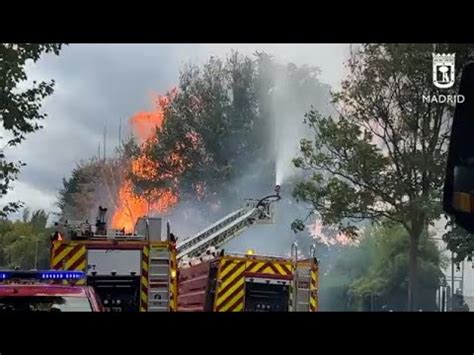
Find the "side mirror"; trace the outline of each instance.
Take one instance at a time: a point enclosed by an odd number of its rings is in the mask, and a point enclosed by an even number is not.
[[[452,216],[457,224],[471,233],[474,233],[474,63],[470,63],[464,69],[461,78],[459,93],[465,97],[464,102],[457,104],[452,124],[444,189],[443,204],[443,209],[447,214]]]

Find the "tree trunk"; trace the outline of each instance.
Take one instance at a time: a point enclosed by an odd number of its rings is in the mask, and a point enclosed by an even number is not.
[[[414,234],[410,234],[409,249],[409,271],[408,290],[408,294],[407,311],[414,311],[416,304],[416,291],[418,282],[417,277],[417,260],[419,239],[421,231],[417,233],[414,230]]]

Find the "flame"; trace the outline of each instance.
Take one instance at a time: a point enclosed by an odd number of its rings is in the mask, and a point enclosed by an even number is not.
[[[162,96],[154,94],[153,97],[155,105],[155,110],[151,112],[139,112],[134,115],[130,120],[133,130],[142,143],[149,141],[153,141],[155,134],[157,128],[161,128],[164,120],[164,110],[169,104],[171,100],[177,93],[176,89],[172,89],[169,95]]]
[[[111,224],[113,228],[124,228],[126,232],[132,232],[138,218],[153,213],[158,213],[162,214],[167,212],[178,203],[178,194],[170,188],[156,189],[146,195],[139,195],[134,191],[132,181],[126,177],[118,190],[118,205],[113,214]],[[164,120],[164,110],[170,101],[170,98],[177,92],[173,89],[170,94],[166,96],[157,96],[155,102],[156,106],[154,111],[150,112],[139,112],[130,118],[129,122],[141,145],[141,152],[137,158],[131,161],[130,168],[132,173],[137,176],[142,178],[151,180],[167,178],[172,178],[176,181],[176,176],[165,175],[160,173],[160,166],[148,158],[146,154],[146,147],[156,143],[156,130],[162,127]],[[174,152],[170,158],[174,160],[179,168],[180,156]],[[185,170],[183,166],[175,172],[178,174]]]
[[[139,112],[130,119],[130,124],[132,125],[134,132],[141,141],[142,142],[152,138],[154,131],[157,128],[161,127],[163,120],[163,116],[161,112]]]
[[[317,220],[312,224],[308,225],[309,232],[312,237],[320,242],[329,246],[332,245],[341,245],[343,246],[355,244],[354,240],[342,232],[338,232],[335,236],[328,236],[323,233],[322,228],[322,224]]]
[[[183,159],[183,153],[191,149],[197,150],[202,143],[202,137],[194,131],[188,132],[184,135],[183,140],[175,143],[173,150],[161,165],[148,157],[147,152],[158,143],[157,132],[162,127],[165,120],[165,111],[177,93],[177,89],[173,89],[166,96],[154,96],[155,109],[150,112],[139,112],[128,120],[140,144],[140,154],[130,162],[130,171],[137,177],[149,181],[167,181],[170,187],[162,188],[157,188],[151,191],[147,191],[146,195],[138,195],[134,190],[132,180],[125,178],[118,191],[119,205],[115,210],[111,221],[112,227],[120,229],[124,228],[126,232],[132,232],[138,218],[144,216],[157,213],[162,214],[168,213],[179,201],[178,189],[179,177],[193,165]],[[199,200],[203,198],[206,189],[203,184],[197,183],[193,186]]]

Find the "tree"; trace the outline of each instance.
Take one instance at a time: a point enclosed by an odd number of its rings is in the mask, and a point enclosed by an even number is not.
[[[258,154],[259,143],[251,136],[253,126],[259,119],[254,85],[255,63],[249,58],[234,52],[224,61],[213,56],[202,67],[190,65],[183,68],[180,75],[179,89],[169,97],[170,102],[165,108],[164,113],[165,119],[162,128],[158,130],[156,140],[144,148],[148,161],[152,161],[159,171],[159,179],[154,176],[135,176],[135,183],[143,190],[148,190],[171,186],[179,174],[179,184],[176,188],[183,195],[196,195],[196,185],[200,185],[209,197],[217,192],[223,181],[227,181],[237,173],[239,169],[252,161],[252,154]]]
[[[453,219],[449,219],[446,225],[447,231],[443,235],[443,239],[447,244],[447,248],[455,254],[452,262],[459,263],[466,259],[472,262],[472,256],[474,249],[474,241],[471,233],[454,223]]]
[[[132,144],[127,153],[100,163],[101,168],[90,162],[85,163],[75,169],[70,179],[65,179],[59,203],[63,216],[76,219],[94,218],[86,211],[95,210],[94,205],[108,196],[113,196],[100,203],[111,208],[116,205],[118,187],[126,180],[126,193],[121,194],[129,196],[129,181],[133,182],[133,191],[140,201],[134,209],[142,213],[144,204],[155,213],[154,203],[171,190],[172,194],[180,202],[174,214],[194,212],[196,202],[204,217],[195,219],[208,221],[211,209],[213,217],[239,205],[245,197],[259,197],[262,191],[268,192],[274,185],[276,160],[285,160],[290,169],[293,153],[278,157],[277,148],[284,148],[283,140],[290,127],[298,126],[304,132],[304,126],[298,117],[302,116],[313,104],[320,108],[329,102],[329,86],[320,82],[318,69],[313,67],[280,64],[264,53],[257,53],[255,57],[247,57],[235,52],[222,59],[212,57],[203,65],[189,65],[182,68],[178,87],[159,97],[159,109],[157,113],[159,126],[151,137],[140,134],[140,138],[147,136],[142,144]],[[124,203],[116,210],[118,216],[126,214],[127,223],[136,215]],[[298,138],[291,137],[294,152],[298,149]],[[121,227],[123,221],[112,223]],[[176,206],[174,200],[166,206]],[[294,204],[287,209],[296,210]],[[278,125],[276,117],[279,113],[280,117]],[[127,201],[121,196],[120,201]]]
[[[39,269],[45,269],[49,268],[49,255],[50,235],[53,231],[47,225],[49,215],[43,210],[38,210],[31,213],[26,209],[24,215],[25,220],[12,222],[6,219],[0,220],[0,267],[9,268],[19,267],[23,269],[31,269],[36,267]]]
[[[296,198],[312,205],[314,213],[327,225],[334,224],[350,235],[357,236],[357,222],[368,219],[374,221],[385,219],[402,226],[409,234],[409,267],[408,310],[414,308],[417,279],[417,259],[420,237],[423,230],[441,215],[441,195],[453,107],[449,105],[422,102],[422,97],[440,93],[432,84],[432,45],[406,44],[369,44],[363,46],[352,55],[348,63],[349,75],[342,83],[342,90],[332,95],[338,111],[338,118],[326,117],[312,109],[305,115],[305,121],[314,133],[314,138],[301,140],[301,155],[294,160],[295,165],[307,171],[307,177],[297,185],[293,193]],[[462,68],[469,58],[473,47],[443,44],[437,45],[436,52],[456,52],[456,68]],[[454,87],[443,94],[455,94],[458,86]],[[301,229],[303,221],[299,220],[294,226]]]
[[[399,226],[379,226],[370,231],[364,238],[364,242],[358,249],[368,247],[371,251],[368,266],[349,286],[349,291],[355,302],[363,306],[364,303],[370,303],[372,309],[380,309],[384,306],[389,309],[400,310],[406,309],[407,303],[406,295],[408,286],[408,273],[409,238],[405,229]],[[436,245],[425,231],[420,238],[417,259],[419,267],[419,284],[417,285],[418,297],[417,307],[426,310],[436,310],[436,292],[443,274],[440,267],[445,266],[446,260],[442,260],[440,253]]]
[[[60,210],[59,216],[64,219],[90,220],[96,217],[98,206],[101,206],[113,209],[118,206],[119,194],[119,190],[124,180],[128,175],[128,170],[131,162],[131,158],[135,155],[138,148],[134,140],[130,139],[122,144],[116,151],[117,157],[102,160],[95,158],[90,159],[86,161],[79,162],[72,172],[70,178],[63,178],[63,187],[59,190],[59,194],[57,204]]]
[[[374,238],[364,237],[358,245],[344,246],[334,245],[330,247],[325,258],[320,256],[318,259],[320,262],[320,301],[321,309],[325,311],[348,311],[353,310],[353,305],[355,301],[351,296],[350,287],[352,282],[366,274],[373,262],[375,250],[374,244]],[[322,249],[318,246],[318,250]]]
[[[408,256],[409,240],[407,232],[400,226],[382,224],[366,229],[357,244],[341,247],[336,251],[332,251],[336,258],[330,262],[330,267],[321,277],[320,303],[324,310],[373,310],[378,311],[386,309],[399,310],[406,309],[407,300],[406,296],[408,283]],[[446,260],[442,259],[435,243],[424,232],[420,239],[420,251],[418,255],[420,277],[418,307],[424,310],[436,310],[436,293],[442,273],[440,268],[445,266]]]
[[[19,86],[27,80],[25,65],[32,61],[36,62],[43,54],[52,52],[58,55],[62,44],[20,44],[2,43],[0,47],[0,120],[8,136],[0,139],[7,139],[0,151],[0,196],[6,195],[12,183],[17,177],[21,167],[25,163],[7,161],[3,150],[7,147],[16,146],[24,140],[27,134],[36,131],[42,127],[39,122],[48,115],[41,112],[41,105],[44,98],[52,94],[54,85],[54,80],[50,82],[33,82],[33,86],[27,89],[23,89]],[[0,216],[5,216],[11,212],[17,211],[21,206],[21,202],[13,202],[7,204],[0,209]]]
[[[80,162],[74,169],[69,179],[63,178],[63,188],[60,189],[58,202],[57,204],[61,211],[60,213],[62,217],[76,219],[88,219],[90,213],[94,206],[97,194],[97,181],[100,175],[100,168],[101,162],[93,159],[87,162]]]
[[[321,107],[329,98],[329,87],[319,81],[319,69],[309,66],[283,65],[275,62],[271,56],[264,53],[256,53],[254,59],[233,51],[227,58],[221,59],[212,57],[202,66],[185,66],[181,72],[179,86],[169,98],[169,104],[165,106],[163,126],[157,132],[155,141],[143,148],[148,162],[159,170],[159,176],[135,176],[134,181],[139,191],[143,191],[169,187],[175,188],[183,200],[195,198],[201,192],[200,203],[214,203],[218,200],[240,200],[242,192],[232,186],[244,175],[259,175],[248,185],[275,181],[274,171],[277,158],[277,147],[283,147],[280,141],[275,141],[277,125],[281,130],[302,123],[295,122],[299,112],[303,113],[313,104]],[[285,110],[285,122],[275,122],[276,110]],[[286,135],[281,132],[279,139]],[[291,164],[291,154],[287,160]]]

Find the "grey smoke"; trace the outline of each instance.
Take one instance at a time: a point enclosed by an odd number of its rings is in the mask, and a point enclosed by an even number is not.
[[[203,209],[200,204],[178,207],[171,219],[173,227],[177,234],[184,238],[189,236],[242,206],[245,198],[258,199],[272,193],[276,183],[282,185],[282,200],[276,204],[276,216],[274,224],[254,224],[223,247],[228,251],[241,253],[253,248],[257,254],[278,255],[287,255],[293,241],[299,238],[291,229],[291,223],[294,219],[307,217],[308,207],[303,204],[297,204],[291,195],[295,183],[302,173],[293,166],[292,159],[297,156],[299,149],[299,143],[302,138],[311,138],[312,133],[308,126],[303,123],[305,113],[312,107],[325,115],[333,113],[333,109],[330,103],[330,86],[323,83],[307,85],[308,90],[300,90],[305,87],[303,82],[299,88],[292,88],[288,76],[291,71],[291,63],[289,67],[284,66],[275,72],[271,104],[271,127],[260,139],[266,142],[273,142],[274,152],[265,160],[256,160],[250,163],[244,171],[239,171],[235,179],[227,183],[224,193],[220,196],[221,206],[218,212]],[[193,233],[188,234],[191,225],[198,226]]]
[[[223,56],[233,49],[250,56],[256,51],[264,51],[272,54],[281,63],[293,62],[299,66],[303,64],[317,64],[321,69],[321,80],[335,87],[344,75],[342,63],[349,52],[349,45],[316,44],[312,45],[264,44],[223,44],[215,45],[185,44],[167,45],[111,44],[73,44],[65,47],[59,56],[45,56],[35,65],[29,66],[28,71],[30,80],[56,80],[55,93],[46,100],[42,109],[50,115],[44,123],[44,129],[30,135],[22,145],[7,152],[9,159],[27,162],[13,191],[8,194],[5,200],[23,200],[31,209],[43,208],[51,212],[58,211],[55,205],[58,189],[62,186],[62,177],[69,177],[77,162],[97,155],[98,143],[102,141],[104,123],[108,128],[107,144],[109,153],[118,143],[118,126],[121,119],[123,123],[122,136],[128,135],[125,123],[135,112],[150,109],[150,94],[154,92],[162,93],[177,84],[179,69],[186,62],[204,63],[210,55]],[[283,151],[279,154],[285,157],[286,164],[292,153]],[[255,191],[243,192],[243,196],[253,197]],[[288,133],[289,129],[284,123],[278,126]],[[302,111],[295,116],[300,122]],[[276,181],[270,181],[267,186],[273,186]],[[21,213],[12,217],[21,217]]]

